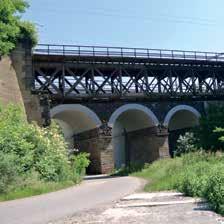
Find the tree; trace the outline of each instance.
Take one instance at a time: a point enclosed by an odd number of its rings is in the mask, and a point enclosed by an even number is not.
[[[22,21],[21,16],[29,6],[26,0],[0,0],[0,55],[4,55],[9,53],[10,51],[14,49],[18,41],[22,39],[26,39],[30,41],[31,45],[35,45],[37,42],[37,35],[35,27],[32,23],[26,21]]]
[[[223,141],[219,141],[224,139],[224,138],[221,138],[223,134],[224,122],[224,106],[222,105],[217,106],[215,105],[210,105],[205,115],[202,116],[200,120],[200,124],[198,128],[196,129],[195,130],[195,135],[198,140],[199,138],[199,149],[200,147],[206,150],[215,151],[220,150],[224,150],[224,146]]]
[[[178,140],[177,141],[177,148],[175,152],[174,153],[175,156],[179,156],[184,153],[188,153],[193,152],[197,150],[196,145],[197,139],[195,137],[193,132],[187,132],[183,135],[180,135]]]

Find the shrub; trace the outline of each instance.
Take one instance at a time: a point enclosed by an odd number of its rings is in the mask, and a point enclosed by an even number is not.
[[[29,124],[26,120],[22,110],[18,107],[13,105],[10,105],[4,109],[0,108],[0,160],[0,193],[4,191],[2,189],[9,189],[14,182],[16,175],[20,181],[14,184],[18,187],[22,187],[24,182],[25,183],[33,177],[33,180],[42,183],[43,182],[64,182],[72,180],[77,183],[85,173],[85,168],[89,165],[88,154],[80,154],[69,159],[67,144],[66,144],[60,129],[53,121],[51,126],[46,128],[40,128],[36,123]],[[38,176],[38,178],[34,180],[34,176]],[[1,176],[1,172],[6,174],[2,175]]]
[[[196,196],[203,197],[205,194],[207,183],[208,183],[209,175],[210,164],[208,162],[204,161],[200,161],[200,162],[188,164],[188,165],[183,166],[181,172],[180,170],[179,179],[177,183],[176,182],[176,187],[179,191],[183,192],[187,195],[192,196]]]
[[[175,152],[174,153],[175,156],[179,156],[184,153],[188,153],[191,152],[196,151],[196,140],[193,133],[191,132],[187,132],[183,135],[180,135],[179,139],[177,141],[177,148]]]
[[[5,154],[2,152],[0,152],[0,193],[5,193],[9,191],[12,186],[16,183],[19,171],[19,167],[17,166],[16,165],[16,156],[12,154]]]
[[[40,174],[42,178],[48,181],[61,181],[68,180],[71,176],[71,171],[70,162],[68,156],[68,149],[63,137],[59,132],[59,127],[53,121],[51,126],[46,128],[41,128],[33,123],[33,129],[34,133],[32,141],[35,147],[34,154],[33,163],[34,167]]]
[[[149,180],[149,184],[146,185],[145,190],[148,191],[166,190],[170,190],[174,189],[184,193],[184,195],[201,197],[207,200],[211,206],[212,209],[221,214],[224,215],[224,154],[217,154],[207,153],[203,151],[180,155],[182,157],[177,157],[173,159],[167,159],[159,160],[153,163],[146,168],[139,172],[133,174],[139,177],[142,177]]]
[[[88,160],[89,154],[87,153],[81,153],[77,155],[73,155],[71,158],[71,163],[73,179],[75,182],[79,182],[81,178],[85,175],[86,168],[88,167],[90,163],[89,158]]]
[[[219,213],[224,215],[224,165],[220,166],[217,166],[208,179],[207,185],[206,188],[205,197],[210,203],[213,209]]]
[[[63,138],[59,133],[58,126],[52,122],[52,126],[47,128],[41,128],[35,124],[29,124],[26,122],[21,110],[17,107],[11,105],[4,109],[0,115],[0,151],[7,153],[12,153],[18,156],[17,163],[20,167],[22,173],[27,172],[31,170],[35,170],[40,173],[40,178],[49,181],[60,181],[69,179],[71,175],[71,171],[68,157],[67,146]]]

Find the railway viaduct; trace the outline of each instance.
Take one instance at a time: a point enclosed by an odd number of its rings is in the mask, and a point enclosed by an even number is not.
[[[38,45],[32,52],[26,45],[22,45],[13,52],[11,59],[11,64],[16,74],[22,100],[29,121],[36,120],[39,124],[48,125],[53,118],[61,127],[70,148],[74,148],[90,153],[91,164],[89,168],[89,173],[107,173],[116,168],[135,162],[150,162],[162,157],[170,156],[179,135],[192,127],[197,126],[200,117],[205,111],[206,106],[210,101],[223,101],[224,91],[224,57],[221,53],[133,48],[101,47],[97,46]],[[7,64],[3,58],[0,62],[0,67]],[[0,74],[0,81],[4,78]]]

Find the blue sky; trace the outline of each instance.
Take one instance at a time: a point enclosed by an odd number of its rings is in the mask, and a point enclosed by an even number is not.
[[[24,16],[24,19],[30,19],[38,25],[40,43],[74,44],[89,45],[100,45],[132,47],[139,47],[171,49],[214,51],[224,51],[224,0],[109,0],[34,0],[30,1],[30,7]]]

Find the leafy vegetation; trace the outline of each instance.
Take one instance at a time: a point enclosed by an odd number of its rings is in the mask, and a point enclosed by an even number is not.
[[[32,44],[30,45],[35,45],[37,42],[37,33],[35,27],[32,23],[25,21],[21,21],[21,16],[29,6],[29,4],[24,0],[0,0],[0,55],[4,55],[9,53],[10,51],[14,49],[17,42],[23,39],[29,40],[28,41]]]
[[[194,130],[195,136],[199,141],[198,142],[196,146],[199,148],[203,148],[204,150],[209,151],[215,152],[220,150],[224,150],[224,146],[223,141],[220,141],[220,139],[223,134],[222,128],[224,128],[224,106],[222,105],[211,105],[213,106],[209,106],[207,110],[205,115],[202,116],[200,120],[200,124],[198,128]]]
[[[89,165],[88,154],[68,155],[67,145],[66,144],[58,126],[54,122],[49,128],[42,128],[35,124],[29,124],[24,117],[22,112],[18,106],[10,105],[4,109],[0,108],[0,198],[7,198],[7,195],[13,195],[13,192],[17,192],[16,195],[22,195],[18,192],[24,192],[25,196],[30,191],[31,195],[40,192],[48,192],[54,186],[56,189],[61,186],[73,183],[78,183],[85,173],[85,168]]]
[[[191,132],[187,132],[183,135],[180,135],[178,140],[177,141],[177,148],[175,152],[174,153],[175,156],[179,156],[184,153],[188,153],[191,152],[196,151],[196,143],[197,141],[194,135],[195,134]]]
[[[209,202],[211,206],[215,211],[224,215],[224,155],[222,154],[217,155],[213,154],[209,154],[204,152],[196,152],[182,155],[181,157],[177,157],[173,159],[165,159],[157,161],[150,165],[146,165],[142,170],[138,172],[132,173],[132,175],[147,179],[148,183],[145,187],[145,191],[150,191],[173,190],[177,190],[184,193],[189,196],[196,196],[204,198]]]

